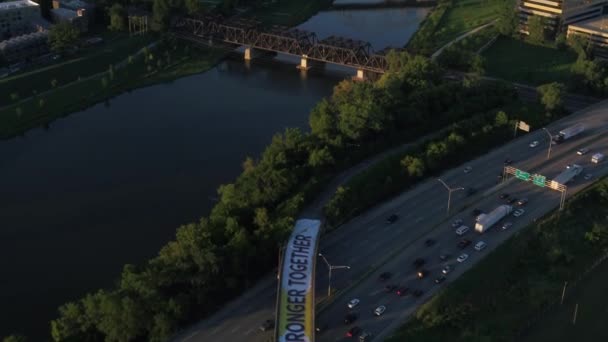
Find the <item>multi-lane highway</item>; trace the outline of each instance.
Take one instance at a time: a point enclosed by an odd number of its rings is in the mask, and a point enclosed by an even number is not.
[[[505,184],[505,191],[517,197],[528,197],[530,201],[523,216],[512,220],[515,224],[509,231],[495,229],[481,236],[471,230],[466,237],[475,241],[482,238],[489,246],[481,253],[468,246],[469,260],[455,268],[443,285],[435,285],[433,281],[444,264],[439,258],[440,253],[449,253],[453,257],[447,262],[453,264],[460,251],[456,246],[458,239],[450,224],[454,218],[463,218],[468,226],[472,226],[471,208],[489,211],[502,202],[493,191],[504,191],[495,188],[498,174],[502,172],[504,159],[511,158],[515,167],[540,173],[552,179],[569,163],[579,161],[596,176],[608,171],[603,164],[593,167],[589,166],[590,154],[597,149],[608,153],[608,134],[598,134],[608,129],[608,102],[595,105],[548,127],[553,132],[578,122],[586,123],[588,129],[582,136],[553,147],[551,159],[546,161],[548,138],[542,130],[522,136],[484,156],[443,174],[441,178],[452,186],[475,187],[479,192],[468,198],[463,190],[452,195],[452,216],[446,216],[447,191],[434,179],[426,181],[388,202],[380,205],[347,223],[338,230],[322,238],[319,249],[333,265],[349,265],[351,270],[337,270],[332,273],[332,287],[343,291],[333,304],[317,315],[318,326],[328,324],[328,330],[318,335],[320,341],[341,340],[350,326],[343,323],[347,301],[355,297],[361,300],[359,307],[360,318],[354,324],[377,335],[376,341],[391,331],[439,286],[444,286],[515,231],[559,204],[559,193],[512,180]],[[256,287],[228,305],[212,317],[183,332],[175,341],[270,341],[272,332],[261,332],[258,328],[263,321],[273,317],[276,292],[276,276],[272,275],[261,281]],[[377,276],[387,270],[394,274],[387,283],[405,285],[423,290],[425,294],[421,298],[401,297],[384,291],[384,283],[378,283]],[[327,270],[322,262],[317,266],[316,291],[319,300],[327,293]],[[428,262],[425,266],[431,273],[425,280],[416,279],[412,261],[420,256]],[[387,312],[379,318],[374,318],[371,312],[377,305],[387,305]],[[576,155],[576,149],[583,147],[591,147],[592,152],[582,157]],[[386,218],[394,212],[401,217],[395,224],[386,224]],[[580,178],[572,184],[570,194],[586,184]],[[428,237],[438,241],[433,247],[425,247],[424,242]],[[529,142],[539,140],[539,146],[530,149]],[[471,173],[463,173],[464,166],[472,166]],[[459,214],[459,208],[466,204],[468,208]],[[373,273],[364,280],[359,280],[369,272]]]

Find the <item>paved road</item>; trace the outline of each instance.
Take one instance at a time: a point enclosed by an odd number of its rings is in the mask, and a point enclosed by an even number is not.
[[[383,204],[354,219],[335,232],[324,237],[319,248],[333,265],[351,265],[351,270],[335,271],[332,276],[332,286],[337,289],[344,289],[355,283],[364,275],[386,261],[393,251],[402,252],[391,260],[401,260],[394,266],[388,265],[380,270],[393,269],[398,282],[412,281],[414,275],[411,263],[413,255],[424,257],[438,253],[437,249],[446,248],[453,249],[456,240],[453,234],[430,233],[439,241],[436,247],[427,250],[421,247],[421,237],[447,218],[445,214],[447,195],[442,186],[435,180],[429,180],[389,202]],[[608,108],[608,101],[581,113],[571,116],[548,127],[555,132],[579,120],[588,121],[588,132],[571,142],[567,142],[554,148],[552,160],[548,164],[543,157],[546,153],[547,139],[543,132],[534,132],[467,164],[473,166],[473,171],[465,176],[461,167],[447,172],[441,177],[452,186],[474,186],[479,189],[478,197],[496,184],[497,175],[501,173],[504,159],[508,156],[515,161],[514,165],[529,170],[539,169],[549,177],[555,176],[567,162],[569,158],[575,158],[576,147],[594,138],[593,133],[608,126],[608,119],[598,108]],[[263,280],[253,289],[249,291],[213,316],[179,335],[174,341],[269,341],[273,334],[260,332],[258,328],[262,321],[273,317],[277,279],[272,275]],[[347,295],[319,315],[318,322],[330,324],[330,330],[320,336],[321,341],[332,341],[344,335],[347,327],[340,323],[345,313],[345,303],[350,297],[357,296],[364,300],[361,306],[366,311],[378,304],[386,301],[382,288],[377,282],[376,274],[356,287]],[[408,300],[399,301],[403,307],[394,307],[393,302],[389,302],[389,311],[381,319],[369,321],[372,315],[357,323],[378,334],[397,321],[397,311],[402,317],[415,309]],[[558,204],[559,194],[550,192],[542,194],[530,193],[532,213],[526,213],[523,219],[534,217]],[[316,290],[318,300],[327,294],[327,270],[320,262],[317,267]],[[386,216],[395,212],[401,216],[400,220],[394,225],[385,224]],[[484,199],[478,205],[481,209],[490,210],[496,203]],[[453,204],[462,203],[464,194],[456,191],[453,196]],[[538,195],[552,199],[543,206],[537,208]],[[534,149],[527,147],[531,140],[541,141],[540,145]],[[436,274],[441,265],[436,262],[429,268]],[[420,287],[427,287],[432,280],[422,280]],[[538,190],[519,183],[519,186],[533,192]],[[495,239],[487,239],[491,247],[496,243]],[[450,243],[440,240],[441,236],[446,236]],[[608,141],[603,141],[604,147],[608,152]],[[525,191],[516,187],[513,191]],[[450,225],[443,223],[442,229]]]
[[[591,172],[595,177],[608,173],[608,163],[597,165],[590,163],[590,156],[595,151],[608,152],[608,101],[594,107],[594,108],[550,126],[551,130],[556,131],[575,122],[585,122],[589,130],[583,135],[553,147],[551,159],[546,161],[548,139],[544,132],[533,132],[476,160],[444,173],[441,178],[453,186],[476,187],[481,191],[474,197],[468,199],[463,191],[454,193],[452,200],[456,207],[467,205],[466,209],[455,211],[449,218],[445,215],[447,194],[436,180],[429,180],[379,208],[352,222],[357,227],[343,227],[349,229],[363,228],[370,233],[361,241],[353,241],[342,250],[326,251],[338,263],[347,262],[354,251],[362,251],[363,255],[355,260],[351,267],[368,260],[377,263],[383,258],[388,259],[386,264],[337,299],[335,304],[317,316],[319,325],[328,324],[330,329],[318,336],[317,341],[335,341],[348,340],[343,336],[352,325],[342,324],[347,310],[346,305],[351,298],[360,298],[361,304],[354,310],[360,314],[359,320],[354,324],[376,335],[376,340],[380,341],[395,329],[440,287],[445,285],[469,268],[499,244],[530,222],[559,205],[559,193],[512,179],[501,185],[496,185],[497,175],[501,172],[506,156],[514,160],[513,166],[545,175],[551,179],[561,172],[567,164],[575,162],[585,167],[584,173]],[[515,225],[508,230],[494,229],[481,236],[472,231],[464,236],[474,242],[481,239],[489,244],[483,252],[477,252],[470,245],[465,251],[470,257],[465,263],[459,264],[454,260],[462,251],[456,246],[460,238],[454,232],[450,223],[457,218],[463,219],[466,225],[472,228],[474,224],[470,211],[475,207],[487,212],[504,202],[496,196],[504,191],[517,198],[527,197],[531,202],[525,207],[526,213],[520,218],[507,218]],[[399,297],[394,293],[386,293],[378,277],[381,272],[390,272],[394,275],[387,283],[423,290],[425,294],[421,298]],[[431,274],[423,280],[416,279],[413,260],[420,257],[427,261],[425,267]],[[448,275],[448,280],[439,286],[433,283],[446,263],[456,269]],[[580,177],[570,186],[569,195],[591,183]],[[379,305],[387,305],[387,312],[379,318],[372,315],[372,310]],[[393,213],[400,215],[400,220],[392,225],[384,223],[384,218]],[[575,151],[582,147],[591,147],[592,152],[584,156],[578,156]],[[433,247],[424,247],[424,241],[430,238],[438,241]],[[445,263],[438,258],[444,252],[453,257]],[[472,165],[473,171],[467,175],[462,171],[465,165]],[[537,148],[529,148],[529,143],[534,140],[541,142]],[[337,283],[348,281],[343,279],[336,279]]]
[[[444,50],[448,48],[452,45],[469,36],[489,26],[491,26],[495,24],[498,20],[498,19],[493,20],[493,21],[483,25],[477,27],[457,37],[444,45],[431,55],[431,60],[435,60]]]

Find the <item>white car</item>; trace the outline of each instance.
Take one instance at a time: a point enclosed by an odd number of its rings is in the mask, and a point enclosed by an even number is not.
[[[467,260],[468,258],[468,254],[464,253],[460,255],[457,259],[458,262],[461,263]]]
[[[539,143],[538,141],[534,141],[532,142],[528,145],[532,148],[536,147],[540,144]]]
[[[464,168],[464,173],[468,173],[472,171],[472,167],[470,166],[468,166]]]
[[[524,214],[525,212],[525,210],[523,209],[517,209],[517,210],[513,212],[513,216],[516,217],[518,217]]]
[[[374,315],[377,316],[381,316],[386,310],[386,306],[382,305],[380,306],[378,306],[374,311]]]
[[[456,234],[460,236],[461,236],[468,232],[469,231],[469,227],[467,226],[461,226],[457,229],[456,230]]]
[[[448,265],[447,265],[442,269],[442,273],[445,274],[449,274],[447,273],[451,272],[451,267]]]
[[[583,155],[587,153],[588,151],[589,153],[589,149],[587,148],[582,148],[578,150],[577,153],[579,155]]]
[[[474,250],[480,251],[484,249],[487,245],[484,241],[480,241],[476,243],[474,247],[476,249]]]
[[[355,298],[350,301],[349,301],[348,305],[347,305],[349,309],[352,309],[356,307],[360,302],[360,300],[356,298]]]

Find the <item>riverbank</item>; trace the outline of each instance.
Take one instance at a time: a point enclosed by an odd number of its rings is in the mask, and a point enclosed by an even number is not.
[[[141,50],[141,57],[126,56],[124,68],[115,67],[109,67],[107,71],[98,73],[20,102],[6,107],[0,110],[0,139],[5,139],[22,134],[31,128],[48,125],[55,119],[86,108],[100,102],[108,100],[126,91],[158,83],[166,82],[189,75],[203,72],[209,69],[222,59],[226,52],[218,49],[204,48],[198,48],[189,44],[172,41],[149,51],[145,48]]]

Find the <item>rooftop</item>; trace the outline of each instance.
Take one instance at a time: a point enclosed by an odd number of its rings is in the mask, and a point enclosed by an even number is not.
[[[51,9],[52,14],[57,16],[63,20],[70,20],[75,18],[79,16],[78,15],[76,11],[70,9],[62,8],[59,8],[55,9]]]
[[[18,1],[0,2],[0,10],[4,10],[17,8],[34,7],[38,7],[40,6],[36,3],[32,1],[28,0],[20,0]]]

